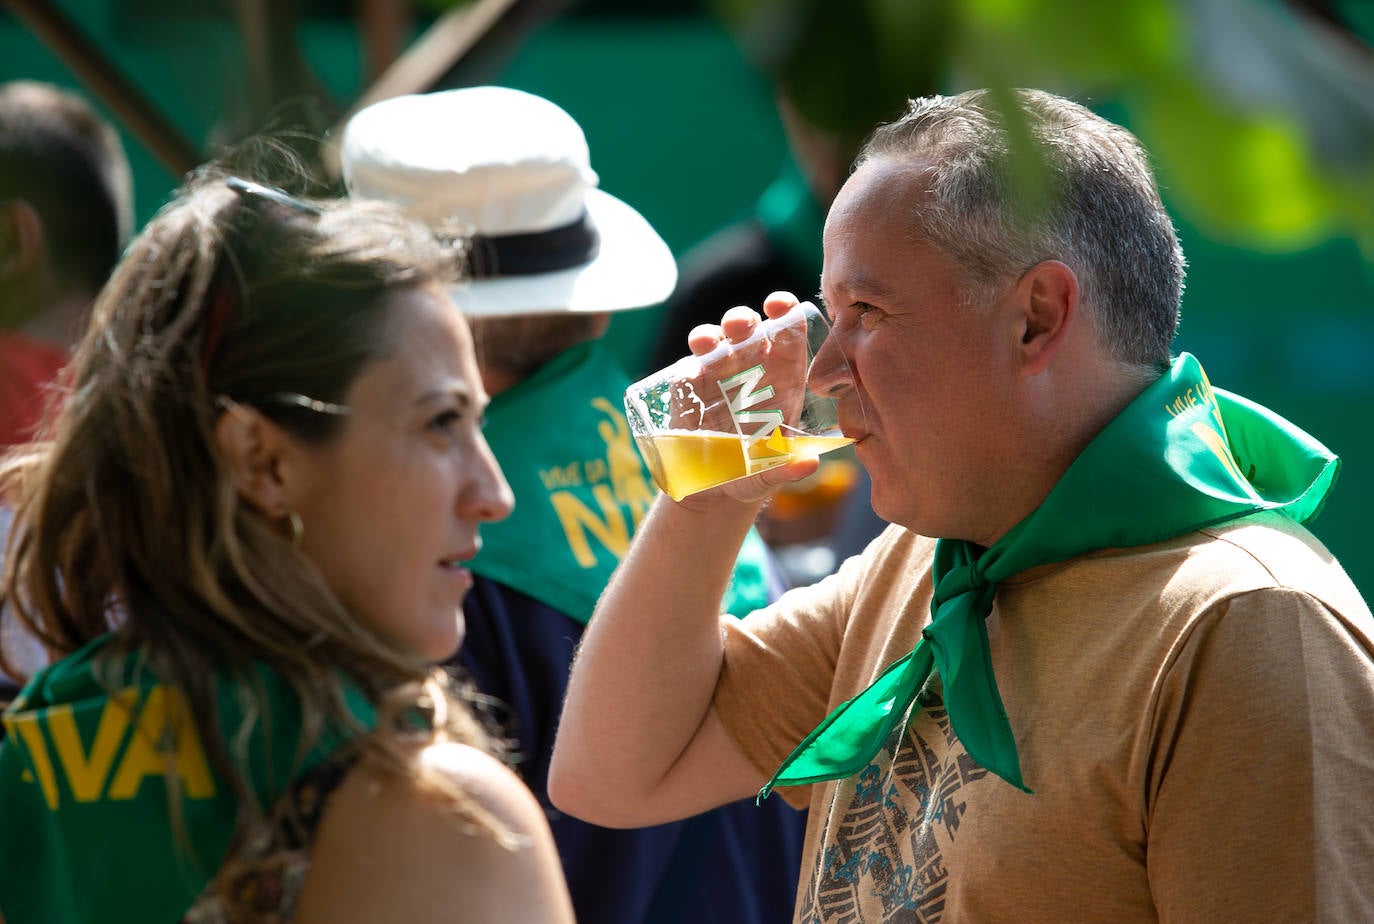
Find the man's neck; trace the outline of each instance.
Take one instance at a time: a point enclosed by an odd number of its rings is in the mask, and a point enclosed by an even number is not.
[[[88,292],[72,292],[56,298],[20,328],[25,335],[69,350],[81,337],[87,318],[87,313],[92,299]]]
[[[523,380],[520,376],[495,367],[484,367],[481,371],[484,389],[489,397],[493,397],[513,387]]]
[[[1022,519],[1036,509],[1086,447],[1157,377],[1129,370],[1113,361],[1095,357],[1093,361],[1084,360],[1062,364],[1055,384],[1028,407],[1026,417],[1033,427],[1022,439],[1021,470],[1008,472],[1005,482],[1010,492],[990,507],[1004,511],[1004,515],[980,541],[980,545],[991,546]]]

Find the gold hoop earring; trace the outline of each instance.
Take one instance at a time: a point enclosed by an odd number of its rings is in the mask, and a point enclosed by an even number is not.
[[[296,549],[300,549],[303,542],[304,528],[303,523],[299,515],[293,509],[287,513],[287,520],[290,533],[290,542],[292,547]]]

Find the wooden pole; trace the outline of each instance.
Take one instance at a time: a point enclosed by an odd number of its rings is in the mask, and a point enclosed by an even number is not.
[[[59,10],[48,0],[0,0],[26,28],[54,53],[85,87],[105,105],[131,134],[152,153],[173,178],[178,180],[202,162],[202,155],[128,80],[120,70]]]

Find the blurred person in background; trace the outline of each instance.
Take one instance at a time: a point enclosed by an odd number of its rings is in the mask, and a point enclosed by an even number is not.
[[[470,565],[477,579],[465,603],[467,635],[458,658],[484,692],[507,706],[525,780],[545,803],[548,764],[573,654],[595,604],[657,492],[630,435],[622,404],[630,376],[601,341],[613,312],[656,305],[671,291],[677,272],[670,250],[648,222],[629,205],[599,189],[582,130],[570,115],[546,99],[503,87],[478,87],[397,98],[374,104],[351,119],[342,140],[341,163],[350,195],[395,202],[453,244],[454,258],[468,269],[451,296],[473,326],[484,384],[492,396],[484,431],[515,492],[513,516],[484,530],[484,549]],[[805,813],[745,801],[683,821],[623,832],[593,825],[548,809],[580,924],[657,924],[704,921],[743,924],[786,921],[794,889]],[[762,540],[752,531],[733,560],[721,607],[740,617],[778,596],[781,580]]]
[[[7,924],[235,920],[312,922],[573,921],[545,816],[473,711],[475,695],[434,664],[456,651],[480,528],[510,513],[511,493],[479,429],[486,399],[467,327],[444,293],[454,271],[427,230],[379,203],[308,202],[208,168],[178,194],[140,233],[97,300],[91,323],[63,377],[65,400],[39,436],[0,466],[0,486],[16,513],[2,586],[13,612],[54,656],[3,713],[8,735],[0,746],[0,916]]]
[[[52,395],[52,384],[67,361],[69,349],[83,331],[89,307],[117,261],[133,224],[131,173],[118,133],[78,95],[49,84],[22,80],[0,84],[0,450],[30,440]],[[46,658],[37,642],[10,622],[0,621],[0,649],[25,670],[37,669]],[[11,514],[0,496],[0,565]],[[0,667],[0,702],[10,699],[18,687]]]
[[[1171,353],[1184,284],[1184,259],[1144,150],[1132,134],[1062,96],[1025,90],[922,97],[869,140],[826,218],[821,288],[834,325],[826,347],[847,359],[854,381],[836,387],[842,425],[871,477],[873,508],[892,525],[835,574],[739,621],[720,619],[715,604],[736,545],[774,489],[815,469],[804,461],[677,501],[659,498],[598,606],[575,665],[550,771],[550,796],[561,809],[603,825],[656,823],[773,788],[811,813],[795,921],[1349,921],[1374,919],[1374,820],[1358,807],[1374,800],[1374,616],[1340,565],[1304,525],[1321,511],[1340,464],[1316,439],[1261,406],[1211,386],[1196,356]],[[760,320],[751,308],[734,308],[689,339],[694,353],[746,340]],[[769,317],[791,311],[797,297],[781,292],[763,302]]]
[[[90,304],[110,273],[132,228],[130,169],[117,133],[81,97],[57,87],[32,81],[0,83],[0,447],[25,442],[41,414],[47,386],[67,359],[67,351],[81,334]]]

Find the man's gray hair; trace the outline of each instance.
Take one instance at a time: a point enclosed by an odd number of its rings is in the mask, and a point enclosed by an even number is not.
[[[1129,131],[1062,97],[1036,90],[1017,90],[1011,95],[1024,115],[1020,124],[1006,120],[989,90],[911,99],[905,116],[874,131],[855,164],[881,159],[926,161],[929,197],[912,216],[912,230],[965,268],[969,302],[990,297],[992,289],[1043,260],[1064,261],[1078,276],[1081,303],[1108,351],[1123,363],[1161,368],[1168,363],[1183,290],[1185,261],[1172,223],[1162,203],[1144,149]],[[1025,169],[1014,160],[1029,154],[1040,159],[1043,169]],[[1023,125],[1029,144],[1018,146],[1012,140]]]

